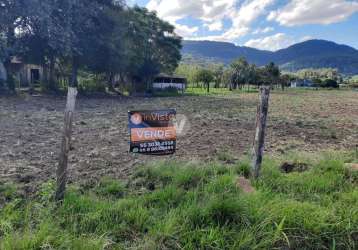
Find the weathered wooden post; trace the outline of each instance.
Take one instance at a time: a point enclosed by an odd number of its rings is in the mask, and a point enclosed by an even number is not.
[[[257,109],[256,124],[256,131],[252,151],[253,155],[252,170],[252,177],[257,178],[260,176],[261,165],[262,163],[264,150],[265,134],[269,104],[270,88],[269,86],[265,86],[260,88],[260,101],[259,105]]]
[[[58,202],[59,201],[63,200],[65,192],[67,179],[68,153],[69,155],[70,148],[72,128],[73,116],[75,108],[76,99],[77,93],[77,88],[69,87],[68,90],[66,109],[65,108],[64,128],[62,142],[61,149],[57,171],[57,188],[55,198]]]

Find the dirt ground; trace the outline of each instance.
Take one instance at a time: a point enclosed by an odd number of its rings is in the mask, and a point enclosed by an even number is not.
[[[165,158],[172,158],[185,160],[194,159],[202,159],[207,160],[215,158],[222,152],[227,151],[231,154],[240,157],[249,151],[253,140],[255,115],[258,97],[258,93],[237,93],[223,96],[196,96],[153,98],[83,98],[79,98],[76,109],[73,137],[73,146],[70,156],[69,176],[71,181],[87,182],[104,176],[124,178],[132,173],[135,167],[143,163]],[[311,152],[329,149],[354,149],[358,143],[358,92],[348,91],[310,91],[288,90],[290,91],[273,93],[271,98],[266,150],[269,154],[281,154],[291,151],[307,151]],[[54,178],[60,146],[65,99],[45,96],[0,97],[0,182],[13,182],[22,183],[30,189],[36,184]],[[133,155],[128,153],[129,145],[129,136],[127,124],[127,110],[160,109],[163,108],[176,108],[178,114],[187,116],[190,128],[185,135],[179,136],[177,144],[177,153],[173,156],[162,157]]]

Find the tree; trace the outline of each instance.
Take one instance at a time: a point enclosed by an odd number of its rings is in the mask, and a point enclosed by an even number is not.
[[[58,88],[55,78],[55,66],[61,62],[67,62],[70,43],[68,41],[70,38],[69,29],[64,23],[66,16],[70,16],[68,5],[70,4],[66,1],[40,0],[32,0],[33,4],[29,4],[26,13],[27,24],[25,29],[23,29],[19,40],[22,47],[25,48],[17,53],[24,63],[30,63],[42,65],[46,73],[44,86],[48,89],[56,92]]]
[[[133,82],[143,85],[148,89],[152,78],[160,72],[171,73],[175,70],[181,58],[181,38],[174,33],[174,26],[158,18],[155,12],[150,12],[146,9],[137,7],[131,8],[123,8],[124,0],[34,0],[0,0],[0,57],[1,79],[5,79],[10,65],[10,59],[14,56],[19,56],[24,63],[42,64],[49,78],[48,85],[49,89],[56,89],[54,73],[56,68],[70,68],[69,86],[77,86],[78,81],[77,77],[79,70],[104,75],[108,80],[113,90],[118,74],[122,80],[129,79]]]
[[[332,79],[327,79],[321,83],[321,86],[325,88],[339,88],[339,86],[338,82]]]
[[[100,38],[98,43],[92,45],[93,47],[91,51],[87,54],[86,67],[88,70],[96,74],[104,74],[112,91],[115,91],[116,77],[118,75],[122,77],[128,66],[128,58],[130,57],[130,53],[127,48],[128,39],[125,38],[126,31],[125,27],[126,23],[125,19],[126,15],[124,8],[121,4],[118,4],[106,9],[105,16],[101,19],[99,24],[100,28],[100,32],[96,35]]]
[[[252,84],[253,85],[258,85],[258,69],[256,65],[255,64],[251,64],[250,66],[249,64],[248,70],[247,81],[248,85]]]
[[[287,85],[288,87],[291,81],[291,76],[288,74],[284,74],[280,76],[279,79],[279,80],[282,90],[285,90],[285,88]]]
[[[266,75],[267,79],[267,82],[271,85],[277,84],[279,80],[280,75],[280,71],[278,67],[272,62],[269,63],[269,64],[265,66]]]
[[[239,86],[246,83],[248,80],[249,73],[249,69],[250,65],[249,64],[245,58],[241,58],[237,60],[233,62],[232,62],[230,66],[232,70],[231,81],[231,83],[230,90],[235,89]]]
[[[207,69],[202,69],[200,70],[199,70],[196,77],[198,82],[203,82],[207,89],[208,94],[210,91],[210,83],[214,81],[214,77],[213,72]]]
[[[15,52],[18,46],[17,39],[16,40],[15,30],[19,30],[26,25],[26,18],[25,12],[26,8],[26,4],[31,4],[32,0],[27,1],[21,0],[0,0],[0,61],[0,67],[2,72],[0,78],[0,91],[7,88],[12,91],[15,89],[11,89],[15,85],[11,84],[12,78],[10,69],[11,59]]]
[[[213,72],[214,81],[215,85],[214,86],[215,88],[219,88],[222,82],[223,82],[224,70],[224,66],[222,65],[213,65],[212,74]]]
[[[135,7],[129,10],[128,20],[128,26],[127,37],[130,41],[128,49],[134,54],[130,58],[130,62],[128,70],[129,76],[134,82],[147,88],[153,77],[160,72],[169,73],[173,73],[177,67],[181,58],[181,38],[174,33],[175,27],[168,23],[158,18],[155,12],[149,12],[146,8]]]
[[[200,67],[196,65],[182,64],[182,63],[176,68],[175,73],[175,74],[186,77],[188,82],[191,86],[195,86],[193,85],[198,83],[198,81],[196,79],[197,73],[200,69]]]
[[[232,69],[230,68],[226,68],[223,73],[222,83],[225,88],[227,88],[231,87],[232,83],[231,84],[232,76]]]

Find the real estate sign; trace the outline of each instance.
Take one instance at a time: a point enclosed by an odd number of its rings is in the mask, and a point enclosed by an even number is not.
[[[130,152],[153,155],[166,155],[175,153],[176,147],[176,129],[174,123],[176,115],[176,111],[172,109],[167,110],[147,111],[128,111],[129,117],[130,143]]]

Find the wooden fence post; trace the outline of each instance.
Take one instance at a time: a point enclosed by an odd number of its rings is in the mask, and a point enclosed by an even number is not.
[[[256,131],[252,151],[253,155],[252,168],[252,175],[256,180],[260,176],[261,164],[262,164],[264,149],[265,137],[265,133],[267,121],[267,117],[269,105],[270,87],[265,86],[260,88],[260,101],[259,105],[257,109],[256,124]]]
[[[69,86],[68,91],[66,109],[65,108],[64,128],[62,142],[61,149],[57,171],[57,188],[55,198],[58,202],[59,201],[63,200],[66,188],[67,176],[68,156],[70,149],[71,138],[72,128],[73,115],[74,113],[77,93],[77,89]]]

